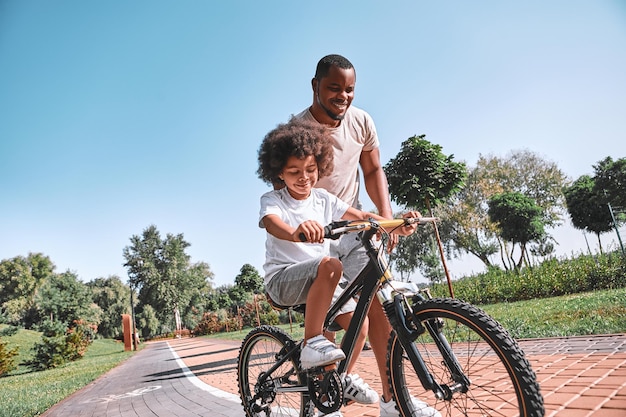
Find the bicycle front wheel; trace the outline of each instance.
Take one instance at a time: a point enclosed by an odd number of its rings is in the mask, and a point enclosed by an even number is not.
[[[443,416],[502,416],[537,417],[544,416],[543,400],[535,374],[519,345],[502,326],[480,309],[456,299],[434,299],[417,302],[413,307],[415,315],[425,327],[429,322],[447,341],[463,373],[470,381],[468,389],[455,392],[445,399],[437,399],[432,391],[425,391],[395,332],[390,339],[388,355],[388,374],[392,392],[402,416],[410,417],[414,411],[411,402],[411,396],[416,397],[440,411]],[[453,387],[459,379],[451,373],[443,356],[435,344],[429,332],[425,332],[413,342],[422,356],[427,368],[437,383],[443,386]]]
[[[253,329],[246,337],[242,343],[238,359],[238,385],[243,407],[247,417],[308,417],[313,415],[314,407],[309,399],[307,384],[302,380],[304,376],[300,371],[299,357],[297,353],[290,356],[274,370],[271,370],[296,344],[290,337],[280,329],[276,327],[264,325]]]

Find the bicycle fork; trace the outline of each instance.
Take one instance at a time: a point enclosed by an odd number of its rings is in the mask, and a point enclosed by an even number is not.
[[[390,291],[381,291],[379,297],[387,300],[381,300],[385,311],[397,335],[399,341],[410,360],[415,372],[424,388],[432,391],[439,400],[451,400],[455,393],[460,392],[464,393],[468,391],[471,381],[464,373],[445,336],[441,331],[444,324],[439,318],[428,319],[423,325],[414,312],[405,295],[399,294],[392,296]],[[453,380],[452,384],[439,384],[429,371],[421,354],[413,342],[427,330],[442,356],[443,362],[448,369]],[[418,293],[413,295],[414,304],[426,299]]]

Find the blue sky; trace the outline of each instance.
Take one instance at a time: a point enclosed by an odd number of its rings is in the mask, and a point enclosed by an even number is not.
[[[329,53],[344,54],[358,70],[355,104],[371,113],[379,131],[383,164],[396,155],[403,140],[420,133],[445,151],[473,167],[480,153],[504,156],[512,150],[528,149],[555,163],[572,179],[593,173],[592,165],[605,157],[626,158],[626,3],[622,1],[400,1],[392,3],[369,1],[118,1],[97,2],[0,0],[0,260],[39,251],[50,257],[59,271],[72,270],[84,281],[116,274],[126,280],[122,251],[132,237],[154,223],[162,235],[183,233],[193,261],[209,262],[217,285],[232,283],[243,264],[250,263],[262,272],[265,233],[257,227],[259,196],[269,188],[256,177],[256,151],[265,133],[309,105],[312,98],[310,83],[318,59]],[[584,249],[584,235],[565,226],[554,231],[562,255]],[[472,261],[451,263],[453,277],[482,268]],[[614,234],[606,237],[607,244],[615,244]]]

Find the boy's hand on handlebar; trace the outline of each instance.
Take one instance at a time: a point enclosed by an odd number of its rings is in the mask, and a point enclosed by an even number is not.
[[[293,241],[300,242],[323,243],[324,239],[324,227],[317,222],[313,220],[308,220],[299,225],[293,234]]]

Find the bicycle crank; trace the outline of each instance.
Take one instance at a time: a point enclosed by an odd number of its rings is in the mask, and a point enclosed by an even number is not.
[[[325,414],[328,414],[338,410],[342,406],[343,398],[343,385],[340,377],[336,370],[336,366],[333,365],[325,368],[322,367],[313,369],[308,372],[308,390],[311,399],[319,411]]]

